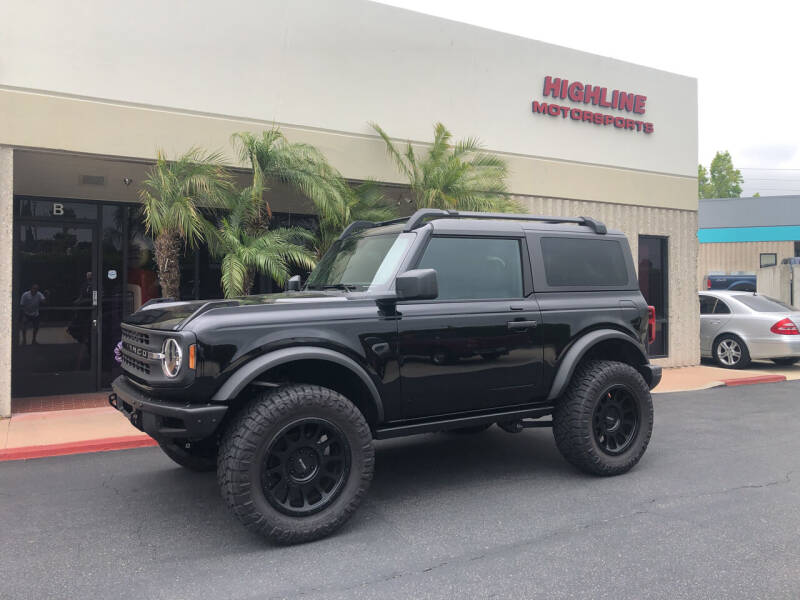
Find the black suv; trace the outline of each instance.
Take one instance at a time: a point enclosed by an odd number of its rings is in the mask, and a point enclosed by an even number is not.
[[[495,424],[512,434],[529,427],[552,427],[557,446],[566,459],[581,470],[598,475],[615,475],[631,470],[646,450],[654,424],[650,390],[660,381],[661,369],[649,363],[645,346],[654,332],[654,314],[641,296],[626,236],[592,219],[472,213],[426,209],[406,219],[382,223],[358,222],[349,226],[326,253],[301,290],[299,278],[291,278],[287,293],[225,300],[180,302],[163,300],[145,305],[123,323],[123,375],[115,380],[109,402],[158,442],[166,454],[181,466],[200,471],[216,469],[222,496],[243,525],[277,542],[290,543],[313,540],[333,532],[354,512],[369,487],[374,467],[373,440],[432,432],[478,433]]]

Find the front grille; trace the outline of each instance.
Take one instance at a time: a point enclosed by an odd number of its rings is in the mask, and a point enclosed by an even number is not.
[[[142,361],[135,359],[123,354],[122,357],[122,364],[126,367],[135,371],[148,375],[151,373],[150,365]]]
[[[123,340],[137,345],[143,345],[148,346],[150,343],[150,338],[149,334],[130,330],[128,330],[123,327],[122,332],[122,336]]]

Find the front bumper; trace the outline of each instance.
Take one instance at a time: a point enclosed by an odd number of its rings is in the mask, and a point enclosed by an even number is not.
[[[641,367],[642,374],[651,390],[655,388],[660,382],[662,378],[662,367],[657,365],[647,364]]]
[[[195,404],[168,402],[146,395],[130,383],[125,376],[119,376],[112,384],[113,393],[109,395],[109,404],[126,416],[134,426],[157,440],[177,438],[196,440],[204,439],[212,435],[219,426],[227,410],[227,406],[215,404]]]

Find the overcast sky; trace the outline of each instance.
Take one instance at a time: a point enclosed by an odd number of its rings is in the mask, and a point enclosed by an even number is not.
[[[626,2],[513,0],[378,0],[384,3],[681,74],[697,77],[699,92],[699,161],[707,167],[717,150],[728,150],[745,177],[744,196],[759,191],[761,195],[800,194],[800,2],[762,0],[761,2],[686,0],[652,3],[643,0]]]

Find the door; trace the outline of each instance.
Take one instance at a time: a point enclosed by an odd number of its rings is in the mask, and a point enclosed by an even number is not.
[[[542,345],[540,335],[538,306],[531,292],[526,296],[523,268],[529,269],[528,261],[523,261],[523,240],[512,238],[442,237],[432,237],[416,268],[434,268],[438,273],[439,297],[432,301],[400,303],[398,350],[401,358],[401,384],[407,418],[531,403],[541,392]]]
[[[15,290],[14,297],[14,349],[12,357],[12,395],[23,396],[85,392],[95,391],[97,378],[96,361],[97,306],[95,229],[93,225],[33,221],[21,222],[17,223]]]
[[[724,301],[720,300],[715,297],[706,295],[700,295],[700,330],[701,354],[707,356],[712,356],[713,351],[712,346],[715,338],[730,318],[731,311]]]

